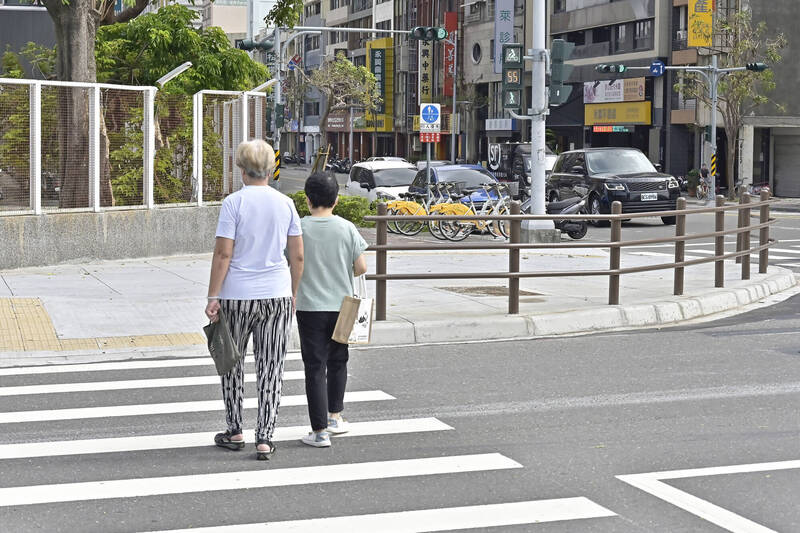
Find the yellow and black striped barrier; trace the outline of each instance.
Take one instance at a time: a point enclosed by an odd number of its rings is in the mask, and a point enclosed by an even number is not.
[[[715,152],[711,156],[711,161],[710,172],[712,176],[716,176],[717,172],[717,157]]]
[[[274,181],[279,181],[280,177],[281,161],[281,155],[280,150],[276,150],[275,153],[275,162],[274,175],[273,177]]]

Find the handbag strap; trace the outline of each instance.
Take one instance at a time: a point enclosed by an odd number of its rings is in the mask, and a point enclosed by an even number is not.
[[[366,281],[366,277],[364,273],[354,279],[354,297],[361,299],[368,298],[368,295]]]

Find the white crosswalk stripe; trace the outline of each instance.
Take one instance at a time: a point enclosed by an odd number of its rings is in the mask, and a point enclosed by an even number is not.
[[[379,531],[383,533],[412,533],[420,531],[430,532],[472,528],[520,525],[580,519],[610,517],[617,515],[584,497],[557,499],[436,509],[365,515],[241,525],[164,531],[159,533],[237,533],[250,532],[271,533],[275,532],[314,533],[321,531],[328,533],[350,533],[354,531]]]
[[[221,471],[191,469],[191,474],[173,464],[166,475],[158,467],[158,451],[212,448],[214,431],[156,434],[152,428],[132,435],[0,444],[0,471],[5,463],[19,469],[30,465],[41,469],[43,476],[33,476],[20,483],[11,475],[0,482],[0,509],[13,510],[12,520],[38,506],[74,503],[105,502],[103,509],[114,508],[124,501],[136,506],[138,498],[192,495],[193,501],[224,492],[242,491],[242,498],[257,498],[259,493],[249,490],[337,483],[372,483],[395,479],[425,479],[445,475],[468,476],[491,472],[498,474],[523,469],[523,465],[496,450],[471,453],[463,448],[455,455],[421,452],[422,457],[366,459],[330,464],[330,454],[317,465],[265,469],[255,460],[245,470]],[[150,417],[223,412],[222,399],[147,403],[135,403],[147,398],[171,399],[173,390],[179,396],[184,387],[218,385],[220,380],[208,358],[194,358],[76,364],[0,369],[0,376],[24,379],[30,384],[16,384],[0,387],[0,410],[6,401],[17,407],[24,396],[26,411],[10,410],[0,411],[0,424],[27,424],[56,421],[73,422],[79,436],[83,419],[103,419],[103,427],[113,434],[116,428],[136,427]],[[236,524],[214,523],[215,514],[207,514],[203,524],[212,526],[193,531],[338,531],[350,533],[382,531],[393,532],[443,531],[452,529],[520,525],[557,521],[608,518],[617,514],[583,497],[503,502],[482,505],[456,506],[445,490],[442,505],[429,508],[317,518],[311,510],[299,520],[273,521],[272,510],[263,515],[269,523]],[[432,417],[351,422],[348,433],[334,436],[334,443],[362,438],[458,432],[456,428]],[[62,468],[103,457],[120,465],[113,475],[78,473],[45,484],[49,458],[68,457]],[[93,405],[36,410],[37,402],[58,406],[57,399],[68,393],[91,393],[100,391],[114,391],[119,405]],[[379,389],[346,392],[345,405],[392,401],[396,398]],[[297,441],[309,431],[308,425],[276,427],[273,441]],[[152,454],[153,465],[136,475],[137,468],[125,468],[129,453]],[[306,395],[283,394],[280,407],[306,406]],[[284,379],[291,384],[304,379],[302,370],[285,370]],[[181,369],[203,366],[203,376],[181,376]],[[85,377],[97,372],[114,373],[103,381],[85,381]],[[257,408],[256,398],[244,398],[244,409]],[[381,510],[380,502],[369,499],[366,509]],[[151,376],[156,368],[161,377],[151,378],[134,374],[144,372]],[[169,526],[187,527],[196,523],[165,523]],[[247,373],[245,381],[252,382],[256,376]],[[245,430],[246,441],[253,429]],[[401,443],[397,450],[408,449]]]

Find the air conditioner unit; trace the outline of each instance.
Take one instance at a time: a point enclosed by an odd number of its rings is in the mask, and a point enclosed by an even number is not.
[[[687,40],[688,38],[688,30],[677,30],[676,33],[676,40],[682,41],[683,40]]]

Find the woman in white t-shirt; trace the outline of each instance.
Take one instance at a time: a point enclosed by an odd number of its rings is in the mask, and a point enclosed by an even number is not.
[[[220,211],[208,293],[206,313],[210,320],[217,321],[220,308],[224,312],[234,340],[243,354],[252,333],[258,389],[258,414],[255,431],[257,459],[267,460],[276,449],[272,441],[280,400],[283,370],[295,299],[303,268],[303,246],[300,220],[292,200],[269,186],[269,177],[274,168],[275,156],[272,147],[261,139],[239,144],[236,155],[236,164],[242,171],[243,188],[225,198]],[[226,412],[227,430],[214,436],[216,445],[231,450],[242,450],[245,445],[242,433],[242,414],[244,387],[243,357],[229,373],[221,377]],[[286,258],[284,250],[288,250],[288,265]]]

